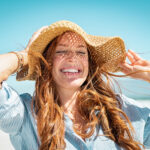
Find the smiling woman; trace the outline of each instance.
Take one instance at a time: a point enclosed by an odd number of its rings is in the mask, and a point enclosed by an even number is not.
[[[7,64],[3,67],[2,65],[0,70],[7,75],[0,78],[0,81],[6,80],[8,76],[17,70],[17,80],[36,80],[35,92],[33,96],[26,93],[19,95],[3,81],[0,93],[0,128],[4,131],[10,134],[12,143],[16,150],[28,150],[32,149],[47,150],[58,150],[62,149],[73,150],[96,150],[100,147],[104,150],[113,149],[119,150],[123,148],[127,150],[140,150],[146,147],[150,147],[150,109],[142,106],[121,94],[115,93],[111,81],[111,76],[118,76],[110,72],[121,71],[131,76],[148,81],[150,81],[150,62],[142,59],[135,53],[130,51],[129,59],[137,65],[125,64],[126,54],[123,40],[118,37],[105,37],[89,35],[84,32],[78,25],[68,21],[61,21],[53,24],[48,27],[44,27],[35,33],[24,51],[11,53],[2,55],[0,61]],[[6,62],[10,56],[13,57],[9,60],[13,65],[9,66],[10,62]]]
[[[77,34],[73,32],[65,32],[62,36],[61,35],[57,41],[59,43],[57,44],[53,60],[53,65],[52,74],[54,78],[56,85],[58,89],[62,88],[63,89],[72,89],[72,91],[80,90],[80,86],[83,84],[87,77],[88,73],[88,56],[87,47],[85,41]]]

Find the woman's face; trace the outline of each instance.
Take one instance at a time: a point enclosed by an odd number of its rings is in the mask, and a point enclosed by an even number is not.
[[[57,39],[58,41],[57,43],[55,53],[54,51],[53,64],[52,75],[57,87],[60,88],[66,88],[71,89],[69,88],[79,89],[86,79],[88,74],[88,55],[87,46],[85,42],[80,35],[70,31],[65,33]]]

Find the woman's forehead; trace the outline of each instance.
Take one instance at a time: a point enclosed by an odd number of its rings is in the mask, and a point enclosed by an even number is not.
[[[78,34],[74,32],[70,31],[68,31],[64,33],[58,37],[57,46],[64,46],[62,45],[68,46],[66,45],[71,46],[82,46],[86,47],[86,43],[82,37]]]

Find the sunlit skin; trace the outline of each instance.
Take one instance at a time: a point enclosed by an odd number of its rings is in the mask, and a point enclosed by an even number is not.
[[[73,112],[75,112],[75,107],[76,97],[78,93],[80,90],[81,85],[83,84],[86,79],[88,75],[88,69],[89,65],[88,60],[88,53],[86,44],[84,40],[77,34],[73,32],[67,32],[61,36],[58,40],[58,41],[53,59],[53,64],[52,75],[54,80],[56,84],[56,87],[60,97],[61,103],[64,108],[66,113],[71,117],[73,118],[72,113]]]
[[[138,79],[140,79],[150,82],[150,66],[150,61],[145,60],[141,58],[138,54],[131,50],[127,50],[129,51],[126,54],[127,58],[128,58],[130,62],[129,64],[126,60],[124,63],[120,64],[119,63],[119,67],[123,68],[122,69],[121,72],[125,73],[123,74],[128,74],[138,71],[149,71],[149,72],[139,72],[135,74],[131,74],[130,77]]]

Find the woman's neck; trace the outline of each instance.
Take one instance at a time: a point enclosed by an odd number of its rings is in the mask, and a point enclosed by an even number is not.
[[[79,89],[77,90],[73,89],[69,90],[71,89],[67,89],[63,88],[64,89],[58,89],[58,93],[60,98],[61,106],[62,106],[64,110],[64,114],[65,113],[71,117],[72,118],[75,114],[76,113],[77,113],[76,105],[76,101],[78,93],[79,93]]]

